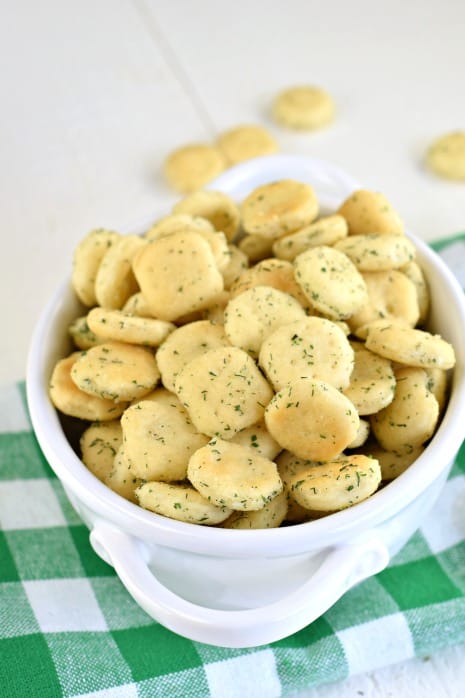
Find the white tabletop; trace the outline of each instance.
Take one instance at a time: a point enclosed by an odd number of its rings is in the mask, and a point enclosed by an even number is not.
[[[270,128],[284,152],[317,156],[338,164],[369,188],[382,191],[398,209],[410,229],[427,241],[465,230],[465,184],[440,179],[426,170],[422,158],[430,141],[444,132],[465,127],[465,3],[461,0],[391,0],[387,2],[328,0],[237,0],[233,3],[210,0],[69,0],[18,0],[0,5],[1,98],[0,119],[0,151],[3,165],[0,177],[2,315],[4,319],[0,384],[24,378],[28,342],[38,314],[59,281],[69,273],[74,245],[91,228],[102,226],[124,231],[168,209],[178,197],[164,183],[159,166],[169,151],[190,141],[211,141],[218,132],[241,123],[260,123]],[[465,647],[449,649],[426,661],[416,660],[305,694],[327,698],[364,695],[378,698],[434,695],[438,698],[460,695],[465,677]],[[280,129],[271,121],[268,107],[279,89],[299,83],[319,84],[331,93],[337,105],[337,118],[332,126],[313,133],[297,133]]]

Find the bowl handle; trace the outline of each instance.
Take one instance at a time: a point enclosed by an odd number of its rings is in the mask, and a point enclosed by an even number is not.
[[[208,608],[188,601],[171,591],[160,582],[148,566],[143,543],[130,535],[107,524],[98,523],[90,534],[91,544],[96,552],[107,562],[113,566],[118,576],[135,601],[154,619],[173,632],[195,641],[232,648],[242,648],[263,645],[283,638],[301,629],[316,619],[335,603],[349,588],[383,569],[389,563],[389,553],[382,541],[372,535],[356,542],[329,548],[326,558],[314,574],[298,588],[279,600],[260,607],[242,610],[221,610]]]

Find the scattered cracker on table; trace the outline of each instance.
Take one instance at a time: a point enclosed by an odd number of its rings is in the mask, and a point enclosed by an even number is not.
[[[317,86],[304,85],[289,88],[283,91],[276,96],[272,106],[272,113],[274,118],[279,124],[289,128],[300,130],[313,130],[325,126],[334,119],[335,107],[333,99],[328,92]]]
[[[457,180],[465,180],[465,131],[461,130],[448,133],[436,139],[430,146],[427,152],[426,159],[427,166],[436,174],[445,178]]]
[[[230,165],[234,165],[240,162],[257,157],[274,153],[278,150],[278,146],[275,140],[268,130],[262,126],[256,125],[241,125],[223,132],[218,136],[217,145],[223,153],[226,159]]]
[[[221,151],[213,145],[202,143],[194,143],[178,148],[168,155],[164,163],[164,174],[169,184],[177,191],[181,193],[188,193],[200,189],[217,176],[226,168],[226,161]]]

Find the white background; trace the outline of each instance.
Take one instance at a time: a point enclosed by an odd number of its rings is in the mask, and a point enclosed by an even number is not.
[[[262,123],[272,130],[283,152],[313,155],[339,164],[367,187],[384,192],[402,215],[408,228],[427,241],[465,230],[465,184],[442,180],[424,169],[424,152],[431,140],[444,132],[465,127],[465,3],[461,0],[393,0],[389,2],[328,0],[238,0],[226,3],[219,0],[40,0],[0,0],[0,163],[2,343],[0,384],[24,378],[28,342],[39,312],[60,280],[69,273],[74,245],[89,229],[102,226],[125,231],[161,212],[168,212],[176,198],[163,181],[160,164],[171,149],[191,141],[212,141],[218,132],[241,123]],[[465,677],[465,648],[454,648],[426,661],[416,660],[305,694],[324,698],[365,695],[379,698],[421,696],[452,697],[461,695]],[[325,86],[337,103],[337,119],[332,126],[312,134],[288,132],[273,125],[269,115],[270,102],[279,89],[301,82]]]

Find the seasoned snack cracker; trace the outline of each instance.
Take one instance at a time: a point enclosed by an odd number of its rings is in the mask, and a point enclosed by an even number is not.
[[[138,477],[148,481],[176,481],[185,479],[188,460],[193,453],[208,442],[208,437],[197,432],[187,412],[175,395],[164,389],[158,389],[151,395],[149,400],[142,399],[124,411],[121,420],[125,453],[132,470]]]
[[[187,230],[194,232],[213,232],[215,227],[205,218],[195,216],[185,213],[172,213],[156,221],[145,233],[144,238],[150,241],[169,234],[177,232],[184,232]]]
[[[238,241],[238,247],[248,258],[251,263],[254,263],[264,259],[270,257],[272,251],[273,239],[254,234],[247,234]]]
[[[360,189],[354,192],[346,199],[338,209],[337,213],[345,218],[349,227],[349,234],[352,235],[358,234],[385,233],[404,235],[404,224],[398,214],[384,195],[378,192]]]
[[[125,402],[116,403],[111,399],[105,399],[80,390],[71,377],[71,372],[78,359],[82,356],[82,352],[75,352],[69,356],[58,361],[53,370],[49,386],[49,393],[51,401],[58,410],[64,414],[84,420],[91,421],[103,421],[112,420],[119,417],[127,406]]]
[[[216,525],[222,523],[231,514],[231,510],[224,506],[216,506],[203,496],[195,489],[186,483],[145,482],[136,489],[136,496],[140,506],[161,515],[183,522],[205,525]]]
[[[375,444],[370,443],[366,448],[367,454],[376,459],[380,464],[382,480],[387,481],[393,480],[406,471],[411,464],[418,459],[424,450],[423,446],[412,448],[408,453],[388,451]]]
[[[174,393],[176,379],[182,368],[194,358],[216,348],[230,346],[228,339],[222,326],[214,324],[207,319],[190,323],[174,330],[157,351],[157,361],[163,383],[166,388]]]
[[[373,271],[397,269],[411,262],[415,256],[415,248],[406,236],[387,233],[372,233],[363,235],[352,235],[335,243],[334,247],[348,256],[360,271]]]
[[[354,439],[347,447],[347,449],[352,450],[360,447],[366,442],[369,437],[370,433],[370,425],[369,421],[364,419],[360,419],[357,434]]]
[[[223,526],[225,528],[246,530],[257,529],[275,528],[279,527],[286,518],[288,507],[286,493],[282,492],[276,496],[261,509],[257,511],[236,511],[224,521]]]
[[[314,190],[310,185],[290,179],[286,179],[262,185],[253,190],[244,200],[241,207],[243,228],[247,233],[256,234],[274,240],[288,233],[299,229],[313,221],[318,214],[319,206]]]
[[[388,406],[370,417],[372,431],[378,442],[384,449],[404,453],[408,453],[426,443],[433,434],[437,424],[439,413],[439,407],[436,399],[427,387],[428,379],[425,371],[420,368],[405,367],[396,373],[396,386],[394,398]]]
[[[83,304],[90,307],[97,303],[95,292],[95,282],[99,266],[103,257],[107,251],[120,237],[118,233],[104,229],[94,229],[80,241],[74,252],[72,275],[71,279],[73,288],[76,294]]]
[[[238,511],[258,510],[263,509],[266,504],[282,492],[283,486],[275,463],[257,454],[252,454],[249,448],[217,438],[210,441],[207,445],[197,451],[190,459],[188,467],[188,478],[192,484],[204,497],[217,506],[225,506]]]
[[[341,510],[365,500],[377,490],[381,481],[381,471],[378,461],[363,455],[352,455],[324,463],[314,467],[309,467],[307,472],[297,474],[291,484],[292,491],[296,501],[304,507],[312,510],[331,511]]]
[[[87,316],[83,316],[75,319],[68,328],[68,332],[75,346],[79,349],[86,350],[104,341],[102,338],[97,336],[89,327],[87,321]]]
[[[144,235],[147,240],[151,241],[177,233],[183,234],[190,233],[196,233],[205,239],[211,247],[218,269],[223,270],[229,262],[229,252],[227,240],[225,234],[216,230],[210,221],[205,218],[190,216],[186,214],[172,214],[155,223]]]
[[[353,334],[362,339],[366,339],[367,325],[381,318],[401,322],[411,327],[415,326],[419,318],[418,294],[414,285],[407,276],[400,271],[394,269],[389,271],[367,272],[362,272],[362,277],[365,283],[368,294],[367,302],[347,320]]]
[[[213,436],[218,435],[225,439],[230,438],[243,429],[262,420],[265,408],[272,396],[272,390],[253,360],[247,353],[236,347],[220,347],[195,357],[178,373],[175,383],[176,392],[199,432]]]
[[[393,361],[410,366],[425,368],[438,368],[446,370],[452,368],[455,364],[455,353],[452,345],[437,335],[387,320],[379,320],[368,325],[367,332],[366,347],[372,351]]]
[[[294,497],[291,485],[295,476],[299,473],[306,472],[310,466],[317,466],[317,462],[297,458],[294,454],[289,451],[285,450],[276,458],[276,463],[278,468],[278,472],[283,483],[283,491],[287,500],[287,506],[286,521],[292,523],[301,523],[309,520],[313,518],[310,511],[299,504]]]
[[[163,169],[165,177],[172,188],[181,193],[188,193],[200,189],[224,170],[226,166],[226,161],[221,151],[215,146],[203,143],[194,143],[179,148],[169,154],[164,163]]]
[[[85,465],[96,477],[102,481],[107,477],[113,468],[114,460],[118,450],[122,444],[122,430],[119,418],[106,422],[93,422],[83,433],[80,439],[80,446],[81,458]]]
[[[300,458],[312,460],[329,460],[340,454],[356,437],[359,426],[359,417],[353,405],[342,393],[327,383],[306,378],[300,378],[288,384],[272,398],[265,411],[265,422],[270,433],[280,445]]]
[[[87,322],[91,330],[106,340],[118,341],[132,344],[156,347],[160,345],[175,328],[174,324],[159,319],[140,317],[125,313],[119,310],[112,310],[96,307],[89,311]]]
[[[269,286],[254,286],[228,301],[225,311],[224,326],[227,337],[232,345],[239,347],[250,354],[254,358],[258,356],[263,341],[276,329],[282,325],[305,317],[305,311],[298,301],[290,295]]]
[[[427,152],[426,162],[429,168],[438,175],[446,178],[458,180],[465,180],[465,131],[455,131],[444,135],[436,139],[430,146]]]
[[[428,317],[430,306],[430,295],[427,281],[423,271],[417,262],[411,261],[399,269],[401,270],[414,285],[416,289],[419,312],[418,324],[423,325],[426,321]]]
[[[130,296],[122,308],[122,312],[126,314],[131,315],[138,317],[147,318],[152,317],[151,312],[143,295],[140,291]]]
[[[132,400],[151,391],[159,381],[160,375],[154,355],[150,350],[138,346],[117,342],[106,342],[81,353],[71,368],[71,378],[78,388],[88,394],[118,403]]]
[[[276,257],[284,260],[293,261],[297,255],[303,252],[309,248],[323,245],[330,246],[343,239],[348,235],[348,228],[346,220],[341,215],[333,215],[322,217],[310,224],[296,231],[277,240],[273,244],[273,252]]]
[[[315,317],[306,317],[300,320],[286,324],[278,328],[264,340],[259,353],[259,364],[276,391],[280,390],[288,383],[300,377],[305,377],[327,382],[340,390],[348,387],[354,363],[354,352],[344,332],[334,323],[327,319]]]
[[[137,487],[141,485],[142,481],[133,472],[131,466],[126,457],[123,443],[117,451],[114,461],[113,467],[104,480],[105,484],[116,493],[133,503],[137,503],[136,492]]]
[[[344,393],[354,405],[360,415],[367,415],[375,413],[387,406],[393,399],[395,387],[395,378],[391,363],[389,360],[371,352],[361,342],[352,342],[351,346],[354,353],[354,367],[350,379],[350,385],[344,389]]]
[[[166,237],[158,238],[146,246],[134,261],[134,272],[146,301],[154,316],[163,320],[172,321],[194,311],[201,310],[209,306],[223,289],[223,280],[208,242],[197,233],[174,233]]]
[[[111,309],[120,309],[126,302],[131,295],[138,291],[138,286],[132,270],[132,261],[138,251],[146,245],[146,241],[136,235],[124,235],[112,244],[103,257],[98,269],[95,282],[95,293],[98,305]]]
[[[301,130],[311,130],[323,127],[333,120],[335,109],[333,99],[325,90],[317,86],[303,85],[289,88],[278,94],[273,103],[272,112],[274,119],[280,124],[289,128]]]
[[[263,420],[253,425],[243,429],[235,434],[230,440],[232,443],[236,443],[249,448],[256,453],[273,461],[281,450],[281,446],[275,441],[267,429]]]
[[[220,134],[217,140],[217,144],[230,165],[234,165],[240,162],[257,157],[275,153],[278,149],[277,143],[269,131],[262,126],[256,125],[241,125],[228,130]]]
[[[224,193],[219,191],[208,190],[193,192],[175,204],[173,208],[173,214],[188,214],[194,217],[200,217],[209,221],[215,230],[223,232],[229,241],[233,241],[238,232],[240,224],[240,211],[238,206],[231,197]]]
[[[427,375],[427,387],[434,395],[438,402],[440,414],[443,412],[447,403],[448,391],[448,374],[446,370],[439,368],[426,368],[425,371]]]
[[[244,291],[255,286],[270,286],[293,296],[304,308],[308,308],[308,300],[300,287],[297,283],[294,276],[294,267],[289,261],[272,258],[262,260],[244,271],[230,287],[231,297],[235,297]]]
[[[331,247],[325,246],[319,246],[307,250],[296,257],[294,261],[295,269],[295,278],[313,307],[323,314],[332,319],[343,320],[348,318],[362,308],[368,299],[367,289],[363,278],[349,258],[343,253]]]
[[[244,271],[248,269],[249,260],[246,254],[235,244],[229,244],[228,247],[229,258],[228,263],[221,271],[223,278],[225,289],[229,290],[233,284],[234,284]]]

